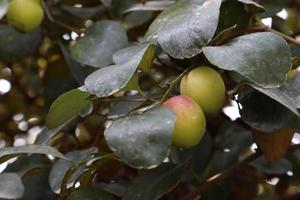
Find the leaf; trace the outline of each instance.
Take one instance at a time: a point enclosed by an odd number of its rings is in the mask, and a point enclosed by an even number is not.
[[[104,133],[106,141],[110,147],[120,158],[123,162],[135,168],[153,168],[159,165],[169,154],[171,142],[171,137],[176,117],[174,113],[164,108],[159,108],[144,112],[143,114],[133,114],[116,120],[108,127],[106,129]]]
[[[261,12],[265,11],[264,7],[261,5],[251,0],[236,0],[242,3],[247,5],[248,6],[249,6],[250,11],[255,12]]]
[[[266,132],[273,132],[280,129],[284,127],[288,127],[288,123],[292,118],[294,114],[283,105],[273,99],[262,93],[253,89],[239,94],[238,98],[239,108],[240,114],[244,122],[245,122],[250,126],[256,129]],[[267,89],[270,90],[277,90],[275,89]],[[262,90],[267,90],[266,88]],[[291,106],[293,105],[288,105]]]
[[[113,59],[116,64],[119,65],[123,64],[129,61],[136,55],[142,50],[140,49],[146,48],[144,47],[150,44],[143,44],[141,45],[135,45],[118,51],[113,55]],[[156,50],[155,52],[154,46],[150,46],[151,48],[148,53],[147,58],[141,60],[141,62],[138,67],[146,73],[150,73],[150,68],[152,64],[153,60],[155,56]]]
[[[208,60],[214,65],[222,69],[237,72],[258,86],[266,88],[275,88],[281,86],[285,82],[287,73],[291,67],[291,56],[289,47],[283,38],[280,37],[273,33],[267,32],[260,33],[254,33],[238,37],[237,37],[226,44],[221,46],[209,47],[203,48],[203,51]]]
[[[87,77],[85,81],[85,85],[89,93],[95,95],[99,97],[104,97],[109,96],[125,87],[136,71],[138,67],[149,68],[152,63],[155,53],[155,46],[152,44],[145,44],[140,46],[140,50],[136,54],[135,56],[131,57],[131,59],[122,64],[114,65],[102,68],[96,71]]]
[[[7,199],[17,199],[22,197],[24,192],[24,187],[22,183],[21,179],[17,174],[13,173],[4,173],[0,174],[0,198]]]
[[[255,141],[264,154],[267,160],[273,161],[281,159],[287,152],[289,150],[294,133],[294,131],[290,129],[281,129],[281,130],[271,133],[267,133],[255,130],[253,132],[253,136]]]
[[[64,123],[63,125],[62,125],[58,127],[53,129],[49,129],[46,127],[44,127],[40,134],[37,137],[35,141],[35,144],[41,145],[42,144],[46,144],[51,137],[52,137],[60,131],[65,125]]]
[[[127,36],[125,30],[116,22],[104,20],[104,21],[97,22],[90,27],[86,32],[84,37],[80,38],[71,50],[73,57],[80,63],[94,67],[103,67],[113,63],[113,59],[112,61],[112,56],[114,52],[125,47],[128,42]]]
[[[51,188],[53,192],[58,193],[60,192],[61,185],[63,180],[66,173],[74,164],[78,164],[81,161],[89,156],[89,155],[97,152],[97,148],[91,148],[83,150],[78,150],[70,152],[65,155],[67,159],[71,161],[71,162],[66,161],[66,160],[61,159],[57,160],[51,169],[49,176],[49,183]],[[71,177],[68,177],[68,182],[66,183],[70,184],[74,182],[83,172],[85,168],[85,166],[84,165],[79,167]]]
[[[299,116],[299,112],[298,112],[296,104],[297,104],[296,99],[296,95],[297,97],[296,91],[293,90],[292,85],[290,85],[286,84],[278,88],[265,88],[257,87],[252,85],[255,89],[265,94],[271,98],[275,100],[280,103],[291,111],[298,116]]]
[[[282,174],[286,174],[287,172],[292,170],[292,165],[290,161],[284,158],[274,162],[266,160],[263,156],[260,157],[249,164],[260,170],[268,174],[278,174],[278,175]]]
[[[0,25],[0,59],[4,60],[9,62],[18,61],[23,58],[32,54],[36,51],[39,44],[41,40],[41,29],[37,29],[36,31],[29,33],[20,33],[10,26],[8,26]]]
[[[86,66],[84,67],[79,64],[79,63],[74,60],[70,54],[70,52],[68,48],[60,42],[59,41],[59,45],[61,49],[63,55],[73,76],[80,85],[81,85],[84,83],[84,79],[90,74],[91,70],[87,70],[87,68]]]
[[[52,156],[67,160],[67,159],[64,155],[59,152],[54,148],[46,145],[29,145],[25,146],[11,147],[6,147],[0,148],[0,158],[6,156],[12,155],[16,156],[20,154],[37,154],[52,155]]]
[[[152,40],[156,39],[164,51],[165,51],[172,57],[181,59],[186,58],[190,58],[201,52],[202,48],[210,42],[214,35],[217,28],[221,3],[221,0],[180,0],[174,5],[168,8],[161,13],[150,26],[146,34],[147,40]]]
[[[89,19],[101,16],[106,10],[106,8],[102,5],[95,6],[91,7],[80,7],[80,8],[72,6],[66,5],[61,5],[60,8],[64,11],[76,17],[83,19]]]
[[[175,4],[175,1],[148,1],[144,3],[137,3],[133,5],[129,8],[124,11],[124,13],[126,13],[134,11],[160,11],[165,9],[169,7],[174,4]]]
[[[151,200],[158,199],[175,188],[175,187],[179,182],[184,172],[184,164],[176,165],[169,163],[168,164],[164,164],[154,169],[145,171],[134,180],[125,193],[123,200]]]
[[[91,101],[87,98],[89,97],[89,93],[82,91],[78,89],[74,89],[72,90],[67,92],[58,97],[53,103],[50,108],[48,114],[46,118],[46,124],[47,128],[52,129],[60,126],[77,116],[83,110],[91,104]]]
[[[80,188],[74,192],[66,199],[69,200],[114,200],[115,198],[110,194],[104,191],[99,188],[93,187],[87,187],[85,188]]]
[[[7,12],[9,3],[8,0],[0,0],[0,20],[4,17]]]

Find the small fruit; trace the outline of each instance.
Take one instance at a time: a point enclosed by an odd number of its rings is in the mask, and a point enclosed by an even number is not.
[[[181,96],[176,96],[171,98],[162,104],[162,106],[168,108],[173,111],[176,115],[176,119],[175,126],[173,131],[172,140],[173,145],[180,148],[189,148],[194,146],[198,144],[202,138],[205,132],[206,128],[206,120],[203,112],[201,108],[194,100],[189,97],[180,95]]]
[[[211,68],[203,66],[204,67],[199,67],[194,69],[182,78],[180,86],[180,91],[182,95],[188,96],[194,99],[200,106],[203,110],[206,115],[209,116],[216,114],[220,109],[223,105],[225,97],[225,86],[221,76],[220,76],[218,72]]]
[[[41,6],[40,1],[36,0],[12,0],[9,5],[9,6],[7,14],[7,19],[10,25],[11,25],[18,30],[24,32],[31,32],[38,28],[42,21],[44,16],[43,8]]]

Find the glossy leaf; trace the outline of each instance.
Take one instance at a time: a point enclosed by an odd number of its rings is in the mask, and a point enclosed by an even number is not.
[[[131,6],[131,7],[124,11],[124,13],[135,11],[160,11],[165,9],[169,7],[174,4],[175,4],[175,1],[171,1],[172,0],[168,1],[148,1],[144,3],[137,3]]]
[[[291,58],[289,46],[287,44],[284,39],[273,33],[267,32],[260,33],[254,33],[234,38],[234,39],[222,46],[208,47],[203,48],[203,51],[208,60],[214,65],[222,69],[236,72],[240,74],[256,85],[266,88],[275,88],[283,85],[286,80],[286,75],[291,67]]]
[[[0,198],[7,199],[16,199],[21,198],[24,192],[24,187],[22,183],[21,179],[17,174],[13,173],[4,173],[0,174]]]
[[[0,148],[0,158],[6,156],[12,155],[16,156],[22,154],[38,154],[51,155],[55,157],[63,159],[67,159],[64,155],[59,152],[54,148],[46,145],[29,145],[25,146],[11,147],[6,147]]]
[[[161,164],[168,155],[170,150],[171,140],[171,136],[176,118],[174,113],[167,109],[162,108],[147,111],[141,114],[133,114],[116,120],[104,131],[105,138],[108,144],[113,151],[115,151],[122,161],[131,166],[137,168],[153,168]]]
[[[155,46],[152,44],[144,44],[146,45],[141,45],[139,50],[137,53],[124,63],[110,66],[100,69],[96,71],[87,77],[85,81],[85,85],[89,93],[93,94],[99,97],[109,96],[125,87],[136,71],[138,67],[150,68],[155,54]]]
[[[217,28],[221,3],[222,0],[181,0],[174,5],[168,8],[161,13],[150,26],[145,36],[150,40],[157,40],[163,50],[173,57],[182,59],[192,57],[201,52],[202,48],[209,43],[214,35]]]
[[[179,182],[183,174],[184,170],[184,163],[177,165],[172,164],[164,164],[154,169],[145,171],[135,179],[126,192],[123,198],[125,200],[141,200],[139,199],[147,200],[151,200],[158,199],[164,195],[172,190]]]
[[[238,95],[238,101],[241,106],[239,106],[240,114],[242,118],[247,124],[256,129],[267,132],[272,132],[288,126],[288,122],[292,119],[293,115],[287,108],[279,103],[273,99],[258,91],[254,90],[250,90]],[[271,90],[276,90],[275,88]]]
[[[79,150],[73,151],[68,153],[65,155],[71,162],[61,159],[55,162],[55,163],[51,169],[49,177],[49,180],[50,186],[53,191],[53,192],[58,193],[60,192],[61,185],[63,180],[66,173],[74,164],[78,164],[81,161],[86,158],[90,155],[90,154],[98,152],[96,148],[89,148],[91,149]],[[83,172],[85,168],[84,164],[83,166],[79,167],[71,177],[68,177],[68,182],[66,183],[73,183]]]
[[[46,124],[47,128],[52,129],[60,126],[77,116],[83,110],[91,104],[91,101],[87,98],[89,97],[89,93],[82,91],[78,89],[74,89],[72,90],[67,92],[63,94],[56,99],[51,106],[46,119]]]
[[[127,36],[125,31],[117,22],[109,21],[101,21],[96,23],[88,29],[83,37],[79,39],[75,45],[71,50],[73,57],[79,62],[83,64],[95,67],[103,67],[113,63],[112,56],[114,52],[125,47],[128,42]]]
[[[111,195],[108,193],[104,191],[99,188],[93,187],[89,187],[85,188],[80,188],[71,194],[67,199],[68,200],[114,200],[115,198]]]

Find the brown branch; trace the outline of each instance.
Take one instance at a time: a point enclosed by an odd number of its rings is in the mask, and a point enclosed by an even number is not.
[[[196,200],[201,198],[201,194],[208,190],[215,184],[233,175],[235,171],[236,171],[241,168],[253,161],[255,160],[262,155],[262,152],[258,151],[256,153],[252,154],[240,162],[234,165],[226,170],[211,177],[204,182],[195,190],[186,195],[182,200]],[[292,145],[289,150],[290,151],[300,150],[300,144],[296,144],[298,145]]]

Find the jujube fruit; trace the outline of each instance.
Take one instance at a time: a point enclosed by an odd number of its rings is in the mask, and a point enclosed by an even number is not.
[[[31,32],[37,29],[38,27],[41,23],[43,19],[44,15],[43,9],[39,0],[12,0],[9,5],[8,9],[7,16],[8,23],[16,29],[23,32]]]
[[[180,93],[183,95],[189,96],[197,102],[203,110],[206,116],[211,116],[217,113],[223,105],[225,97],[225,86],[222,78],[217,71],[209,67],[204,66],[202,67],[198,67],[192,70],[186,75],[182,78],[180,86]]]
[[[206,128],[206,120],[203,112],[199,105],[195,101],[189,97],[180,95],[181,96],[176,96],[169,99],[162,104],[162,106],[168,108],[173,111],[176,115],[176,120],[173,132],[172,139],[172,144],[177,147],[182,148],[189,148],[194,146],[198,144],[202,138],[205,132]]]

